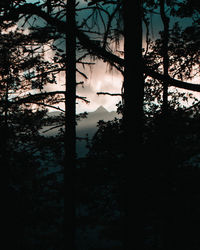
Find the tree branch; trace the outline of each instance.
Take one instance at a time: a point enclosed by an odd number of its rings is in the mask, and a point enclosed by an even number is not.
[[[45,20],[48,24],[53,26],[56,27],[57,31],[62,33],[65,34],[66,28],[66,22],[58,19],[51,16],[47,13],[43,11],[42,11],[40,7],[33,4],[24,4],[15,9],[13,9],[10,13],[6,15],[6,20],[11,20],[15,19],[16,20],[19,18],[20,14],[29,14],[36,15],[40,17]],[[82,31],[80,31],[77,27],[76,31],[76,35],[83,47],[93,54],[107,62],[114,64],[118,64],[120,67],[124,67],[124,59],[119,57],[112,53],[108,51],[92,40]],[[165,81],[171,86],[177,87],[182,89],[200,92],[200,84],[194,84],[177,80],[170,77],[167,77],[152,70],[148,67],[144,65],[144,73],[149,76],[158,80]],[[5,20],[5,17],[1,17],[0,20],[1,21]]]
[[[192,91],[200,92],[200,84],[194,84],[178,80],[174,79],[169,76],[165,76],[156,72],[152,70],[148,67],[144,67],[144,73],[145,73],[149,76],[158,80],[165,81],[170,85],[168,86],[173,86],[179,88]]]
[[[43,100],[45,98],[49,96],[54,96],[58,94],[63,94],[64,96],[65,92],[66,91],[53,91],[51,92],[44,92],[38,93],[33,95],[31,94],[25,97],[20,98],[16,100],[13,102],[10,103],[15,104],[20,104],[27,103],[31,101]]]
[[[33,103],[34,104],[43,106],[51,108],[58,110],[62,112],[64,112],[66,111],[58,107],[51,105],[43,103],[31,101],[28,103]]]
[[[109,52],[105,49],[101,47],[91,40],[90,40],[88,36],[84,34],[84,33],[77,30],[77,36],[82,45],[83,46],[97,56],[101,58],[105,61],[118,64],[121,67],[125,66],[124,65],[124,59],[117,56]],[[165,81],[171,86],[177,87],[183,89],[199,92],[200,92],[200,84],[194,84],[174,79],[170,77],[165,76],[156,72],[145,65],[144,64],[143,69],[144,73],[149,76],[158,80]]]
[[[98,92],[95,94],[100,95],[104,95],[117,96],[121,96],[123,95],[119,93],[115,93],[103,92]]]
[[[46,105],[44,106],[54,107],[47,104],[41,103],[37,103],[37,101],[43,100],[49,96],[53,96],[58,95],[60,94],[65,95],[65,91],[54,91],[50,92],[45,92],[39,93],[32,95],[31,94],[25,97],[20,98],[16,99],[12,100],[14,101],[9,101],[9,105],[12,105],[28,103],[34,103],[40,105]],[[76,96],[76,98],[86,102],[87,103],[89,103],[88,99],[87,101],[86,98],[87,97]],[[59,103],[59,100],[58,101]]]

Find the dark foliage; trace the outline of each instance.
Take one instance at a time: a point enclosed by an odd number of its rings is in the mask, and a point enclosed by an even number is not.
[[[199,91],[199,85],[186,82],[199,75],[200,15],[199,2],[195,0],[174,1],[166,0],[156,1],[152,0],[134,1],[135,7],[127,7],[130,2],[118,0],[107,1],[99,0],[84,1],[81,6],[75,1],[68,1],[60,0],[49,0],[30,4],[26,0],[4,1],[0,2],[0,24],[1,30],[0,51],[0,157],[2,182],[8,192],[3,197],[3,204],[5,220],[3,227],[10,240],[6,242],[6,249],[61,250],[68,248],[87,249],[135,249],[135,243],[141,234],[132,232],[134,227],[140,232],[140,224],[144,233],[143,249],[182,250],[196,250],[200,247],[199,234],[200,213],[198,204],[200,199],[199,180],[200,175],[199,160],[200,134],[199,100],[190,93],[180,92],[178,88]],[[76,135],[75,127],[76,121],[86,115],[75,116],[76,99],[87,100],[76,95],[76,73],[87,79],[85,72],[79,69],[92,64],[85,61],[89,57],[101,59],[120,72],[124,78],[121,94],[102,92],[111,96],[121,95],[122,101],[118,108],[124,118],[107,122],[99,121],[98,130],[92,139],[87,157],[77,160],[75,151]],[[42,92],[46,84],[56,83],[57,73],[67,71],[66,79],[67,91]],[[156,37],[150,36],[151,17],[155,14],[159,14],[163,28]],[[66,113],[58,117],[48,117],[46,107],[62,110],[55,105],[64,101]],[[39,131],[44,126],[60,127],[60,133],[54,137],[43,137]],[[182,28],[179,22],[174,22],[174,17],[179,20],[190,19],[190,24]],[[146,32],[146,45],[142,50],[142,21]],[[44,60],[48,48],[53,53],[52,60]],[[122,37],[125,42],[124,51],[119,50]],[[67,221],[64,229],[64,209],[67,214]],[[139,65],[139,69],[133,68],[133,60]],[[86,17],[75,21],[78,14]],[[28,26],[29,34],[22,33]],[[22,27],[13,31],[16,24]],[[128,204],[127,201],[133,201],[134,205]],[[126,239],[126,231],[130,235]],[[185,106],[190,101],[192,105]],[[130,208],[136,208],[136,213]],[[143,215],[139,217],[140,209]],[[134,221],[138,216],[139,222]]]

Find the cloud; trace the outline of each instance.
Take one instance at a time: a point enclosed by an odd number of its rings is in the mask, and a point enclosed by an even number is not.
[[[86,80],[83,86],[79,86],[77,89],[77,94],[81,96],[87,97],[88,101],[90,101],[90,104],[86,104],[82,101],[78,101],[77,108],[77,112],[90,111],[91,111],[95,110],[98,106],[102,105],[106,108],[111,111],[116,109],[116,104],[121,100],[120,96],[115,97],[106,95],[99,95],[99,96],[95,93],[99,92],[120,93],[121,93],[122,82],[122,78],[121,74],[114,69],[111,71],[106,63],[105,63],[101,61],[97,61],[97,62],[91,71],[87,70],[86,74],[88,75],[88,80]]]
[[[106,63],[102,61],[98,60],[95,64],[91,70],[89,67],[85,68],[84,73],[88,78],[86,81],[84,78],[84,84],[78,85],[77,90],[77,95],[82,97],[86,97],[90,103],[88,104],[81,100],[77,98],[77,113],[88,111],[88,112],[93,111],[101,105],[103,105],[108,111],[116,110],[116,104],[121,100],[121,96],[97,95],[97,91],[98,92],[121,93],[122,82],[122,78],[121,74],[114,69],[111,71]],[[57,84],[50,84],[45,86],[44,90],[47,91],[65,90],[65,72],[61,72],[61,73],[57,75]],[[77,74],[77,82],[83,81],[83,78]],[[59,107],[64,108],[63,103]]]

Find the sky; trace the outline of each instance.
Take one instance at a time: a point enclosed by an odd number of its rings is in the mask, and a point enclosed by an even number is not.
[[[117,72],[115,69],[111,70],[107,63],[106,63],[101,60],[90,61],[95,64],[90,67],[85,66],[85,69],[79,68],[83,73],[87,75],[88,79],[84,79],[77,72],[77,82],[84,81],[84,84],[77,87],[77,95],[79,96],[86,97],[89,103],[85,103],[84,101],[77,99],[76,112],[79,113],[87,111],[87,112],[91,112],[97,109],[101,105],[105,107],[108,111],[112,111],[117,109],[116,105],[121,100],[121,96],[98,95],[95,93],[100,92],[121,93],[122,83],[123,79],[121,73]],[[57,78],[58,84],[54,85],[46,86],[44,90],[50,91],[59,90],[64,90],[65,88],[64,83],[65,85],[65,74],[61,73]],[[76,19],[79,24],[89,15],[89,11],[79,11]],[[87,6],[87,4],[85,1],[81,0],[78,5],[80,9],[81,8]],[[88,57],[83,61],[88,61],[93,60]],[[99,21],[100,29],[101,29],[103,24]],[[104,21],[107,19],[104,15]],[[64,105],[61,105],[61,108],[64,108]]]
[[[117,107],[115,105],[121,101],[121,96],[97,95],[97,91],[98,92],[121,93],[122,83],[123,77],[122,79],[121,73],[117,72],[115,69],[111,70],[109,69],[108,65],[100,60],[98,60],[91,68],[87,68],[84,73],[87,75],[88,79],[84,79],[84,84],[78,85],[77,90],[77,95],[82,97],[86,97],[89,102],[89,104],[77,98],[77,102],[76,109],[77,113],[88,112],[92,112],[102,105],[109,111],[116,111]],[[65,88],[65,73],[63,72],[57,76],[57,80],[58,84],[54,85],[49,85],[44,88],[45,91],[49,91],[64,90]],[[77,75],[77,82],[82,81],[83,79]],[[59,107],[64,108],[63,103]]]
[[[123,80],[121,73],[117,72],[115,69],[111,70],[107,64],[101,60],[97,60],[94,65],[90,68],[86,66],[84,72],[88,78],[87,80],[82,78],[77,73],[77,82],[84,80],[84,84],[77,87],[77,95],[81,96],[86,97],[90,104],[87,104],[81,100],[77,100],[77,106],[76,104],[77,113],[83,112],[85,111],[90,112],[96,110],[101,104],[109,111],[116,110],[116,104],[121,100],[120,96],[115,97],[107,95],[98,95],[95,93],[100,92],[121,93],[122,82]],[[158,15],[152,15],[150,29],[150,35],[154,38],[158,36],[158,31],[163,30],[163,25]],[[57,85],[50,85],[45,87],[44,91],[65,90],[65,73],[60,73],[57,79]],[[89,13],[82,12],[77,18],[80,23]],[[189,24],[191,21],[188,19],[179,19],[181,25]],[[49,53],[46,57],[50,59],[53,54]],[[193,82],[196,83],[200,80],[198,79],[194,79]],[[81,0],[80,5],[85,1]],[[121,41],[120,48],[123,44]],[[29,2],[33,2],[33,0],[29,0]],[[200,94],[196,94],[198,98]],[[64,105],[61,105],[62,109]],[[145,29],[144,32],[145,35]]]
[[[98,61],[91,71],[89,73],[88,71],[89,78],[85,83],[83,86],[78,86],[77,91],[78,95],[88,97],[89,104],[83,104],[85,103],[79,101],[77,106],[77,110],[85,111],[83,110],[86,109],[91,111],[95,110],[98,106],[102,105],[109,111],[117,110],[116,109],[116,104],[121,100],[120,96],[99,95],[95,94],[98,92],[121,93],[122,83],[123,79],[120,73],[118,72],[114,69],[110,72],[108,65],[102,61]]]
[[[97,60],[94,65],[90,68],[85,68],[85,72],[88,77],[87,81],[84,78],[84,85],[77,88],[77,94],[81,96],[87,97],[87,98],[90,103],[86,105],[83,101],[78,101],[77,108],[77,113],[81,112],[88,111],[88,112],[93,111],[101,105],[105,107],[108,111],[112,111],[117,109],[116,105],[122,98],[119,96],[99,95],[95,93],[100,92],[121,93],[122,83],[123,79],[121,74],[116,69],[111,70],[107,63],[106,63],[101,60]],[[85,18],[89,15],[89,12],[84,10],[83,12],[78,12],[77,18],[77,22],[80,23]],[[97,20],[99,29],[103,31],[104,29],[102,20],[97,16]],[[87,3],[85,1],[81,0],[79,6],[82,7],[87,6]],[[106,24],[107,21],[107,16],[103,14],[103,19]],[[123,49],[122,41],[118,49]],[[112,8],[108,8],[108,12],[110,12]],[[90,34],[94,37],[96,35]],[[108,45],[112,46],[111,44]]]
[[[103,96],[99,96],[95,93],[100,91],[104,92],[121,93],[121,90],[123,79],[121,74],[115,70],[110,72],[107,64],[99,60],[93,67],[93,69],[90,73],[87,69],[86,72],[89,78],[85,83],[83,88],[79,87],[77,90],[78,95],[84,96],[88,97],[90,104],[86,104],[79,101],[77,107],[77,112],[83,112],[84,110],[91,111],[95,110],[99,105],[103,105],[108,111],[116,110],[116,105],[121,99],[121,97]],[[151,38],[156,38],[160,36],[158,32],[163,30],[163,25],[159,15],[152,15],[150,29],[150,34]],[[178,20],[181,27],[190,26],[192,22],[191,18],[182,18],[184,19],[176,18],[172,18],[170,24],[172,25]],[[200,82],[200,77],[188,81],[195,84]],[[144,34],[143,41],[143,46],[145,49],[145,26],[142,34]],[[200,99],[200,93],[193,92],[194,96]],[[119,48],[123,51],[123,42],[121,41]],[[185,91],[180,89],[179,88],[180,92]]]

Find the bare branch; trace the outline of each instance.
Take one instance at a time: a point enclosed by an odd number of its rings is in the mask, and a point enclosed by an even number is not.
[[[57,31],[62,33],[65,34],[66,28],[66,22],[58,19],[51,16],[47,13],[43,11],[42,11],[40,7],[33,4],[24,4],[15,9],[13,9],[10,13],[6,15],[7,19],[5,20],[11,20],[19,18],[20,14],[29,14],[36,15],[44,19],[48,24],[53,26],[56,27]],[[108,51],[104,48],[90,39],[89,37],[77,28],[76,31],[76,35],[83,47],[98,57],[110,63],[119,65],[121,67],[125,66],[124,65],[124,59],[119,57],[116,55]],[[156,72],[144,64],[144,73],[158,80],[165,81],[171,86],[193,91],[200,92],[200,84],[194,84],[182,81],[177,80],[170,77],[167,77],[163,75]],[[0,17],[0,21],[5,21],[4,17]]]
[[[95,94],[100,95],[104,95],[117,96],[121,96],[123,95],[119,93],[115,93],[103,92],[98,92]]]
[[[91,102],[87,100],[86,97],[84,97],[76,96],[76,98],[81,100],[87,103],[89,103]]]
[[[29,103],[33,103],[34,104],[43,106],[51,108],[58,110],[62,112],[64,112],[66,111],[58,107],[51,105],[43,103],[37,102],[31,101],[33,102],[30,101]]]
[[[61,125],[57,125],[50,128],[42,132],[43,133],[45,133],[57,128],[59,128],[63,126],[63,124],[59,124]]]
[[[38,93],[33,95],[31,94],[25,97],[23,97],[13,101],[14,102],[9,102],[13,104],[18,104],[29,103],[33,101],[41,100],[49,96],[54,96],[58,94],[65,94],[65,91],[54,91],[52,92],[44,92]]]

